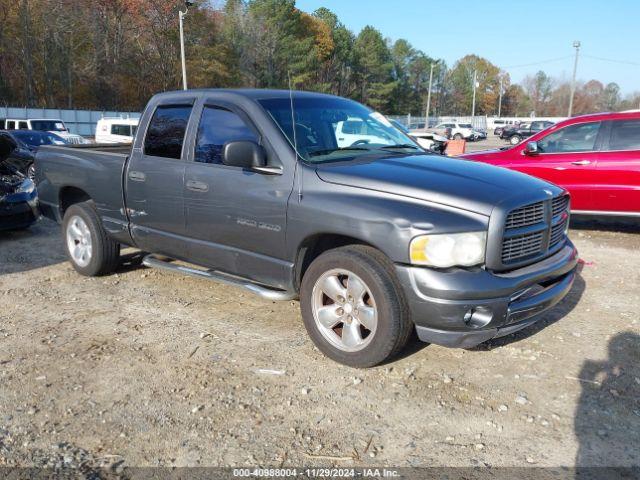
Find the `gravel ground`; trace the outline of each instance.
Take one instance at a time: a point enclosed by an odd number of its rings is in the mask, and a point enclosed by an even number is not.
[[[337,465],[342,466],[509,466],[640,465],[640,289],[640,228],[584,225],[570,231],[584,261],[581,275],[567,299],[534,327],[470,351],[413,343],[403,357],[375,369],[357,370],[334,364],[313,347],[302,325],[297,302],[273,303],[215,283],[125,264],[116,275],[90,279],[77,275],[64,258],[59,226],[45,219],[26,231],[0,235],[0,466],[98,467],[151,466]]]

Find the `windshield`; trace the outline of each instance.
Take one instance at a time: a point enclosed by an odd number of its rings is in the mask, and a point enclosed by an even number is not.
[[[67,130],[64,124],[61,120],[32,120],[31,125],[33,130],[44,131],[58,131],[63,132],[67,131]]]
[[[291,102],[289,98],[278,98],[259,100],[259,102],[271,116],[293,146],[296,142],[299,155],[308,162],[317,163],[344,160],[357,156],[370,155],[379,155],[384,152],[395,151],[399,153],[415,153],[423,151],[413,140],[393,126],[384,116],[356,102],[341,98],[318,97],[314,98],[294,98],[293,103],[295,114],[295,140],[292,125]]]
[[[68,144],[62,137],[52,133],[29,130],[20,130],[10,133],[16,138],[25,144],[29,147],[37,147],[43,145],[57,145]]]

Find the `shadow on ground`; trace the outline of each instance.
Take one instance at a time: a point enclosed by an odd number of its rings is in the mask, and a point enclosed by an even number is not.
[[[633,471],[628,471],[628,475],[615,478],[640,478],[640,335],[636,332],[622,332],[613,336],[608,345],[608,358],[603,361],[588,360],[584,362],[579,377],[582,388],[580,399],[575,414],[575,432],[579,445],[575,463],[577,478],[613,478],[607,475],[626,472],[600,470],[604,467],[635,467]]]

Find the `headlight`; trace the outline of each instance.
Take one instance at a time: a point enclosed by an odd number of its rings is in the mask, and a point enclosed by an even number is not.
[[[424,235],[416,237],[410,243],[410,260],[412,264],[424,265],[442,268],[454,266],[471,266],[483,263],[485,259],[486,243],[486,232],[464,232],[466,233],[450,234]]]
[[[29,179],[25,179],[20,185],[15,192],[16,193],[32,193],[35,189],[35,184]]]

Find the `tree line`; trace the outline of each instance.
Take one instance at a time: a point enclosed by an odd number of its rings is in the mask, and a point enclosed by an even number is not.
[[[190,9],[185,21],[187,69],[190,87],[234,87],[293,88],[331,93],[355,99],[387,114],[424,114],[431,70],[433,65],[431,111],[432,115],[469,115],[471,110],[474,72],[478,83],[476,114],[496,115],[502,89],[502,116],[527,116],[533,111],[539,116],[565,116],[568,108],[570,84],[550,77],[542,71],[527,77],[520,84],[512,83],[509,74],[479,55],[467,55],[450,66],[414,47],[405,39],[389,40],[373,26],[367,26],[356,34],[348,29],[333,12],[323,7],[310,14],[297,10],[294,0],[228,0],[222,5],[203,0]],[[178,0],[0,0],[0,105],[115,110],[140,110],[153,93],[181,88],[180,55],[177,13],[185,2]],[[639,107],[640,93],[622,98],[618,84],[590,80],[577,86],[574,104],[574,114]]]

